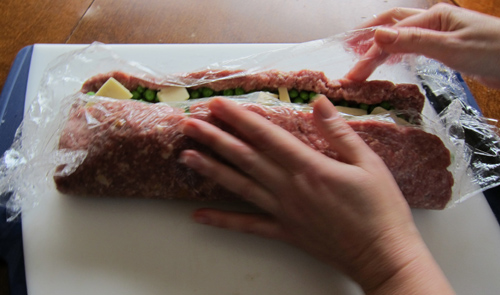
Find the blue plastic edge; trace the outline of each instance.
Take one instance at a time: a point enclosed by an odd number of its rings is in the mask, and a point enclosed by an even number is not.
[[[18,52],[5,83],[0,98],[0,154],[3,154],[12,144],[17,129],[21,123],[23,118],[26,92],[27,83],[30,67],[33,49],[33,44],[23,48]],[[0,213],[0,256],[7,264],[9,276],[9,287],[11,295],[27,295],[23,245],[21,217],[13,222],[6,222],[7,215],[5,208],[1,208]]]

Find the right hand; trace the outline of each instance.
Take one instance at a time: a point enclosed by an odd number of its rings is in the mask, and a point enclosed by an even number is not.
[[[363,25],[363,27],[382,26],[376,29],[374,37],[375,42],[362,58],[346,76],[346,78],[357,81],[366,80],[377,67],[385,61],[389,54],[400,53],[412,53],[419,54],[435,59],[456,70],[472,76],[490,87],[500,88],[500,19],[495,17],[446,4],[437,4],[428,10],[401,8],[392,9],[380,15]]]

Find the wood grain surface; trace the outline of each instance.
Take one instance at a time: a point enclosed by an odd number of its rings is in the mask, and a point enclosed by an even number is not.
[[[69,43],[89,43],[97,40],[106,43],[277,43],[302,42],[325,37],[351,29],[376,14],[396,6],[424,7],[428,5],[426,0],[401,0],[343,1],[321,0],[310,1],[304,0],[251,0],[217,0],[207,1],[191,0],[175,1],[153,0],[146,1],[128,0],[95,0],[77,28],[69,39]]]
[[[309,41],[352,29],[376,14],[397,6],[425,8],[439,1],[425,0],[361,0],[357,1],[327,0],[252,0],[213,0],[209,1],[195,0],[61,0],[0,0],[0,88],[2,88],[16,54],[23,47],[37,43],[90,43],[96,41],[108,43],[285,43]],[[485,115],[491,118],[500,119],[500,91],[488,88],[466,76],[466,80]],[[458,5],[500,17],[500,0],[448,0]],[[0,261],[0,295],[9,294],[5,266]]]
[[[80,0],[76,1],[56,0],[0,0],[0,88],[3,88],[7,75],[17,53],[23,47],[37,43],[66,43],[73,31],[92,3],[92,0]]]

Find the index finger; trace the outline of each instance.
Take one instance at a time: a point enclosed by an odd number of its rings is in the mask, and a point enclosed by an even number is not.
[[[356,29],[366,28],[375,26],[388,25],[393,25],[402,20],[408,17],[425,12],[426,10],[423,9],[411,8],[396,7],[382,13],[374,16],[374,18],[364,23]]]
[[[233,102],[225,99],[218,98],[214,98],[209,105],[210,110],[217,117],[233,127],[254,147],[271,158],[283,167],[292,173],[297,173],[310,164],[312,157],[319,155],[316,151],[308,147],[300,140],[287,131],[267,120],[257,113],[247,110]]]
[[[364,81],[375,71],[377,67],[381,65],[389,58],[390,54],[385,52],[381,49],[375,44],[374,43],[370,49],[367,52],[353,67],[345,76],[345,78],[350,80],[357,81]]]

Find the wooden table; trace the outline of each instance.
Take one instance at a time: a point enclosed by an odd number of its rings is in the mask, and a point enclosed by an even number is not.
[[[12,63],[18,51],[25,46],[37,43],[89,43],[96,41],[107,43],[278,43],[303,42],[328,36],[352,29],[367,19],[390,8],[400,6],[425,8],[437,1],[417,0],[342,1],[338,0],[270,0],[214,0],[210,1],[194,0],[71,0],[1,0],[0,5],[0,88],[2,88]],[[487,88],[469,78],[466,79],[485,115],[491,118],[500,119],[500,91]],[[495,15],[500,16],[500,0],[454,0],[455,4]],[[9,294],[5,267],[0,261],[0,295]]]

